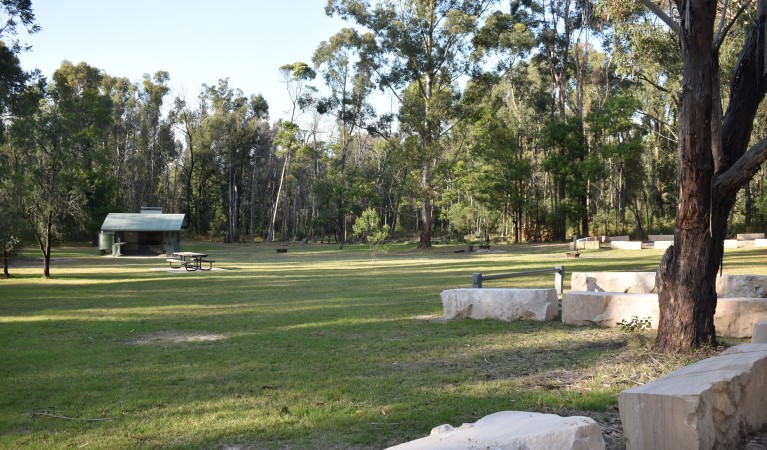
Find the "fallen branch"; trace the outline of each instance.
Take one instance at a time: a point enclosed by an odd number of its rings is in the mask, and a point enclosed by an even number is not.
[[[66,420],[87,421],[108,421],[112,419],[108,418],[75,418],[62,415],[58,410],[54,409],[33,409],[29,411],[28,416],[32,420],[35,416]]]

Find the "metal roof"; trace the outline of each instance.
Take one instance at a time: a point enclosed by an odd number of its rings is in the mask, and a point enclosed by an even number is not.
[[[127,213],[109,213],[101,227],[101,231],[179,231],[182,227],[185,215],[183,214],[149,214]]]

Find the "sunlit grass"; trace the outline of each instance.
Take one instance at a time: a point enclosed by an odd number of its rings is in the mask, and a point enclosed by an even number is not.
[[[584,251],[579,259],[565,259],[566,245],[527,245],[495,247],[491,253],[454,253],[463,247],[442,245],[423,253],[406,244],[392,246],[387,254],[371,256],[366,246],[288,245],[288,253],[276,254],[277,245],[229,245],[195,242],[184,249],[208,252],[222,271],[178,273],[151,270],[168,267],[163,258],[144,259],[100,257],[92,247],[67,247],[55,250],[50,279],[42,279],[38,256],[29,249],[11,270],[14,279],[0,281],[0,379],[4,387],[0,400],[0,448],[79,448],[222,448],[230,444],[253,448],[380,448],[418,437],[440,423],[462,424],[499,410],[598,411],[614,405],[621,390],[652,379],[704,355],[672,357],[656,354],[634,343],[618,330],[563,326],[559,323],[441,320],[440,290],[471,285],[471,272],[494,273],[566,266],[565,289],[573,271],[618,270],[655,270],[662,251]],[[726,252],[725,273],[766,273],[763,249],[739,249]],[[495,281],[487,286],[553,287],[553,274]],[[64,418],[44,415],[52,410]]]

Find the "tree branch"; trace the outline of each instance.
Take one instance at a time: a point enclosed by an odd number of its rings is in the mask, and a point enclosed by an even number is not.
[[[680,25],[676,22],[667,14],[656,4],[651,0],[639,0],[643,4],[668,26],[673,31],[681,38],[682,36],[682,31]]]
[[[724,25],[725,14],[727,6],[726,2],[723,10],[719,28],[716,34],[714,41],[714,51],[718,53],[720,47],[732,26],[735,24],[738,19],[752,2],[754,0],[747,0],[741,7],[733,17]]]
[[[721,174],[715,177],[713,189],[714,188],[715,195],[733,195],[756,174],[760,167],[767,159],[767,136],[759,141],[734,163],[731,167]]]
[[[645,76],[641,71],[637,71],[636,74],[637,77],[651,85],[658,90],[665,93],[671,93],[671,91],[665,88],[654,82]]]

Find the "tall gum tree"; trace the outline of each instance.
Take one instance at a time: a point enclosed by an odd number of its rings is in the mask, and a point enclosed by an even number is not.
[[[418,144],[412,147],[417,154],[412,158],[420,164],[421,230],[419,248],[430,248],[435,196],[437,189],[435,181],[436,172],[443,155],[443,140],[456,120],[453,108],[444,109],[440,104],[454,91],[456,81],[469,73],[473,66],[471,39],[475,34],[480,21],[496,2],[491,0],[378,0],[372,3],[358,0],[328,0],[326,11],[327,15],[355,21],[363,30],[360,52],[362,58],[369,58],[379,88],[390,92],[402,103],[417,101],[421,103],[420,108],[411,107],[410,112],[420,110],[422,114],[410,114],[400,117],[401,127],[411,130]]]
[[[318,112],[333,115],[337,125],[337,157],[335,162],[338,180],[336,184],[337,234],[342,249],[346,239],[346,218],[349,207],[348,198],[350,189],[348,175],[348,158],[354,134],[364,127],[366,122],[373,113],[372,108],[366,100],[374,87],[371,78],[371,68],[368,59],[357,57],[356,50],[360,44],[360,36],[355,30],[346,28],[320,44],[313,56],[313,61],[320,71],[330,92],[329,96],[320,100],[317,106]]]
[[[658,287],[660,312],[657,348],[669,352],[683,352],[697,347],[716,343],[714,318],[717,302],[715,282],[723,258],[723,243],[727,230],[728,219],[738,192],[754,175],[767,157],[767,137],[763,137],[749,148],[755,115],[767,91],[766,41],[767,0],[759,0],[738,60],[730,79],[729,103],[723,114],[719,85],[719,50],[728,31],[745,8],[730,13],[727,0],[722,5],[710,0],[676,0],[675,5],[678,17],[668,13],[651,0],[641,0],[680,37],[684,61],[682,102],[679,120],[679,196],[674,243],[665,253],[659,266],[657,283]],[[724,19],[716,20],[718,11]]]

